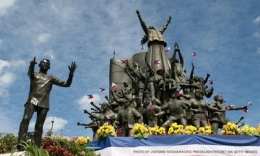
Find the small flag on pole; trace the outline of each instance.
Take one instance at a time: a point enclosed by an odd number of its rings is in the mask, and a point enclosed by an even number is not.
[[[210,78],[209,83],[212,87],[214,82],[214,81],[215,80],[211,79]]]
[[[123,64],[126,64],[126,60],[121,60],[122,65]]]
[[[195,58],[196,57],[196,53],[194,52],[192,52],[192,57]]]
[[[110,116],[106,115],[104,117],[105,120],[109,120],[110,118]]]
[[[148,110],[151,110],[153,106],[151,100],[147,107]]]
[[[93,99],[94,98],[93,95],[88,95],[88,99]]]
[[[174,96],[175,97],[179,97],[183,95],[183,90],[177,90],[173,92]]]
[[[159,60],[155,60],[154,62],[154,66],[155,65],[161,64],[161,61]]]
[[[242,110],[243,112],[248,113],[248,109],[246,105]]]
[[[228,105],[230,106],[226,107],[226,110],[233,110],[231,109],[235,106],[233,105]]]
[[[165,51],[165,52],[169,52],[171,50],[169,46]]]
[[[110,88],[111,92],[115,87],[116,85],[113,81]]]
[[[105,88],[100,88],[100,92],[106,91],[105,90]]]

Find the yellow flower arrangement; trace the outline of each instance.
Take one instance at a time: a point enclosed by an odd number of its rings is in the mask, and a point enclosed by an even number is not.
[[[166,131],[164,127],[160,127],[156,125],[156,126],[149,128],[149,134],[152,135],[166,135]]]
[[[172,123],[168,130],[168,134],[170,135],[183,134],[184,133],[184,129],[183,125],[179,125],[175,122],[176,123]]]
[[[248,135],[252,136],[253,135],[257,135],[257,133],[258,133],[256,128],[255,127],[251,127],[248,125],[244,125],[241,129],[241,134],[244,135]]]
[[[208,135],[212,133],[211,126],[207,126],[203,127],[200,127],[198,130],[198,134],[201,134]]]
[[[97,129],[97,133],[100,139],[101,138],[106,138],[108,136],[116,137],[117,136],[115,130],[115,128],[111,125],[110,125],[107,123],[106,122],[103,126],[99,127],[98,131]]]
[[[240,129],[235,123],[227,122],[227,124],[223,126],[221,133],[221,134],[226,135],[239,135],[241,130]]]
[[[82,136],[78,137],[76,141],[78,144],[86,146],[89,141],[90,141],[90,137],[89,136],[85,137]]]
[[[136,138],[140,139],[144,138],[148,138],[149,134],[149,131],[147,127],[142,123],[137,123],[133,126],[132,131],[133,137]]]
[[[187,125],[184,130],[184,133],[182,134],[197,134],[197,128],[196,127],[191,125]]]

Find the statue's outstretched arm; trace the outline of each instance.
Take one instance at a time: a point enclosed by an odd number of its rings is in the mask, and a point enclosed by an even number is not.
[[[33,76],[35,64],[37,64],[36,59],[34,56],[34,60],[30,61],[30,65],[28,71],[28,75],[30,79],[34,77]]]
[[[206,78],[204,80],[204,85],[207,83],[208,79],[210,76],[209,72],[208,74],[207,72]]]
[[[194,70],[194,66],[192,62],[192,68],[189,79],[189,84],[192,84],[193,82],[193,78]]]
[[[148,35],[148,29],[140,14],[139,10],[136,10],[136,12],[138,16],[140,23],[145,33]]]
[[[171,22],[171,16],[169,16],[169,18],[165,24],[160,30],[161,34],[163,34],[165,30],[166,30],[168,26]]]

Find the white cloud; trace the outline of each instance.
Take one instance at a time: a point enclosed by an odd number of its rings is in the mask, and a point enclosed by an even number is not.
[[[260,38],[260,32],[256,32],[252,35],[255,36],[256,38]]]
[[[37,39],[39,43],[44,43],[48,42],[48,41],[51,37],[51,35],[47,33],[42,33],[42,35],[41,33]]]
[[[12,7],[15,3],[16,0],[1,0],[0,5],[0,16],[4,15],[6,12],[8,8]]]
[[[258,48],[257,49],[257,54],[260,54],[260,47]]]
[[[91,101],[95,103],[96,104],[100,103],[101,99],[101,96],[97,94],[93,94],[94,99],[93,97],[93,99],[89,99],[87,95],[85,95],[80,99],[76,102],[79,104],[80,108],[81,109],[85,109],[90,110],[91,106],[90,103]]]
[[[3,72],[4,68],[9,67],[10,66],[10,62],[2,60],[0,60],[0,74]]]
[[[0,86],[3,87],[8,87],[15,79],[15,77],[13,73],[7,72],[3,74],[0,76]]]
[[[25,62],[22,60],[14,60],[10,61],[0,60],[0,88],[1,86],[0,92],[0,96],[3,97],[8,97],[9,95],[8,87],[15,81],[16,77],[16,75],[14,71],[18,69],[19,67],[19,69],[25,65]]]
[[[255,24],[259,24],[260,22],[260,16],[259,16],[252,22]]]
[[[44,56],[51,58],[53,60],[55,57],[53,50],[48,50],[48,51],[44,53]]]

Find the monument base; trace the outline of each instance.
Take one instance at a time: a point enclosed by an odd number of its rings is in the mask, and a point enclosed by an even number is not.
[[[149,136],[148,139],[142,139],[138,140],[131,137],[109,137],[105,139],[91,142],[89,146],[96,150],[95,152],[103,156],[159,156],[163,155],[168,156],[182,156],[193,155],[207,156],[211,155],[218,156],[235,156],[239,155],[246,156],[253,156],[260,155],[260,138],[251,136],[233,135],[172,135],[170,136]]]

